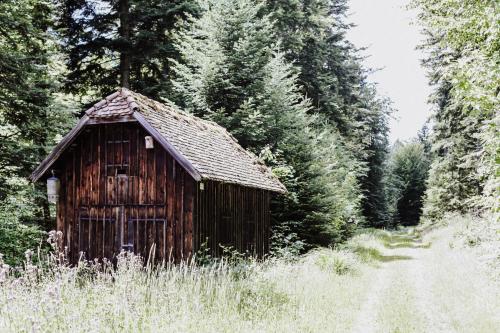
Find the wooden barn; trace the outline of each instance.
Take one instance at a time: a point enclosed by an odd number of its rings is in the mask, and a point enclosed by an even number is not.
[[[260,256],[268,252],[270,232],[270,199],[273,194],[286,192],[285,188],[256,157],[244,150],[225,129],[216,124],[176,110],[132,91],[122,88],[91,107],[80,120],[31,175],[32,181],[47,180],[49,199],[57,204],[57,229],[63,233],[62,245],[66,247],[71,261],[75,262],[82,252],[87,259],[112,258],[123,249],[137,253],[147,258],[152,252],[158,260],[180,260],[189,258],[205,245],[216,256],[221,254],[223,246]]]

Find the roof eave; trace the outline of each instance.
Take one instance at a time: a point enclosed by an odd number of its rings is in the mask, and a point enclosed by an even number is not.
[[[284,194],[288,193],[288,191],[284,185],[278,180],[274,180],[278,183],[273,186],[269,185],[270,186],[260,186],[253,184],[245,183],[236,181],[232,181],[215,177],[206,176],[202,176],[201,182],[206,181],[211,181],[218,182],[224,184],[230,184],[240,186],[242,187],[255,189],[272,192],[280,194]]]
[[[284,185],[280,182],[279,181],[279,186],[276,188],[269,189],[269,191],[275,192],[280,194],[284,194],[288,193],[288,191]]]
[[[29,178],[32,182],[38,181],[49,169],[64,151],[70,145],[85,126],[89,120],[89,117],[86,115],[82,117],[75,127],[69,131],[67,135],[61,140],[51,152],[39,165],[32,173]]]

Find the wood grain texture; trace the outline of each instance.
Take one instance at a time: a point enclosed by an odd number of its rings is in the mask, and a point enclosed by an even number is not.
[[[259,257],[263,257],[269,250],[270,224],[270,200],[271,192],[264,190],[251,188],[211,181],[205,181],[204,190],[200,190],[199,185],[196,189],[195,201],[193,205],[197,208],[193,215],[194,249],[200,249],[205,243],[209,250],[210,254],[214,256],[220,256],[224,247]]]
[[[177,262],[188,260],[206,243],[212,255],[219,256],[223,253],[222,247],[230,247],[239,251],[262,257],[269,250],[269,201],[271,195],[269,191],[212,181],[204,181],[204,190],[200,190],[200,185],[171,154],[155,141],[154,149],[146,149],[144,138],[148,133],[138,122],[132,123],[109,123],[92,125],[82,129],[71,145],[54,165],[61,180],[61,191],[57,209],[57,229],[63,232],[63,244],[67,249],[71,260],[74,264],[82,254],[88,260],[107,258],[113,260],[122,249],[128,250],[157,261],[170,260]]]

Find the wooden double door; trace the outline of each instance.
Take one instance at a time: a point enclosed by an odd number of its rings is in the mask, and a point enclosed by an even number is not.
[[[167,236],[169,227],[165,212],[165,204],[145,203],[134,203],[130,195],[130,188],[134,186],[137,177],[130,177],[125,173],[118,173],[114,176],[108,176],[107,191],[110,195],[105,204],[83,205],[79,207],[78,216],[78,243],[79,253],[83,254],[86,260],[90,260],[106,258],[110,259],[114,258],[122,251],[129,251],[137,254],[148,260],[169,259],[168,247],[169,241]]]
[[[145,137],[149,135],[145,130],[135,123],[94,125],[90,126],[82,132],[72,147],[61,159],[61,193],[57,216],[58,230],[63,232],[63,246],[67,247],[72,263],[76,262],[83,251],[86,259],[103,258],[114,258],[122,250],[130,250],[148,259],[153,252],[155,258],[168,260],[184,258],[192,254],[192,223],[195,183],[166,151],[156,141],[152,149],[145,149]]]

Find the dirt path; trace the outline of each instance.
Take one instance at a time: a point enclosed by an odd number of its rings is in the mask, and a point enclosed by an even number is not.
[[[353,327],[353,332],[367,333],[372,332],[468,332],[482,332],[489,333],[500,332],[500,295],[497,289],[482,271],[476,259],[466,251],[450,248],[447,235],[437,232],[422,240],[408,235],[395,234],[386,242],[378,265],[368,272],[373,275],[371,291],[367,294]]]

